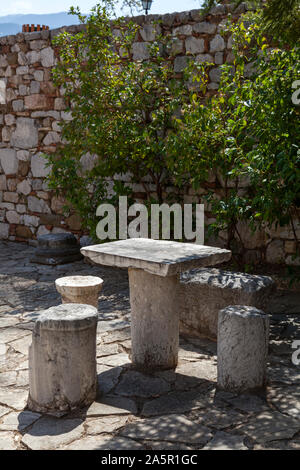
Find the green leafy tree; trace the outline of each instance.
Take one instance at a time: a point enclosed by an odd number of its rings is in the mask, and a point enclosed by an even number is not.
[[[234,3],[237,7],[244,3],[261,11],[262,13],[259,19],[260,25],[260,30],[264,29],[265,33],[269,34],[274,39],[286,42],[293,45],[299,41],[300,35],[300,0],[254,0],[246,2],[242,0],[233,0],[229,3]],[[207,11],[215,5],[225,3],[217,0],[205,0],[203,6],[204,10]]]
[[[54,81],[57,86],[63,87],[65,100],[68,104],[72,119],[62,124],[62,136],[65,142],[56,154],[48,156],[52,169],[49,186],[65,197],[81,216],[84,226],[94,234],[97,222],[96,209],[103,201],[116,202],[119,195],[131,195],[130,184],[122,183],[115,175],[127,175],[131,184],[141,184],[146,194],[148,202],[153,199],[161,202],[167,197],[166,188],[170,185],[171,175],[169,169],[169,161],[172,157],[169,146],[169,136],[177,130],[177,116],[184,103],[189,100],[189,91],[183,79],[176,78],[172,64],[165,51],[172,46],[168,39],[158,36],[147,52],[150,59],[142,61],[132,61],[132,46],[139,26],[121,19],[115,21],[112,27],[107,6],[97,5],[88,17],[82,16],[78,10],[72,10],[87,27],[77,35],[72,35],[65,32],[55,40],[60,52],[60,60],[54,71]],[[110,180],[114,180],[114,196],[111,196]]]
[[[224,65],[221,83],[217,94],[204,103],[195,94],[194,101],[184,108],[180,135],[174,142],[174,149],[178,148],[178,159],[182,152],[180,143],[191,152],[180,163],[178,179],[192,174],[190,181],[195,189],[206,186],[212,213],[216,218],[216,223],[209,228],[219,233],[222,229],[227,231],[228,246],[234,248],[236,238],[243,242],[240,230],[240,223],[244,221],[252,227],[253,231],[259,228],[290,225],[296,241],[299,233],[300,179],[300,131],[299,106],[292,101],[293,87],[300,74],[300,52],[298,47],[290,48],[272,48],[260,30],[258,14],[251,14],[229,28],[233,38],[235,60],[233,65]],[[216,175],[219,183],[219,198],[215,194],[215,190],[209,191],[207,177],[209,169]],[[204,70],[200,78],[205,83],[205,75]]]

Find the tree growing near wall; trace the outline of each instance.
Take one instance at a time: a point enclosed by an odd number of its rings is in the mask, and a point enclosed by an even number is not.
[[[86,26],[82,32],[74,36],[65,32],[57,38],[56,45],[60,51],[60,60],[54,72],[54,81],[57,86],[63,87],[65,100],[69,103],[72,120],[63,123],[62,128],[63,146],[57,154],[48,156],[52,169],[50,180],[50,186],[64,196],[79,213],[85,227],[94,233],[97,222],[96,207],[105,201],[116,202],[119,195],[130,195],[132,192],[129,186],[114,177],[118,175],[127,175],[129,183],[141,185],[147,196],[148,202],[153,198],[161,203],[166,197],[166,188],[170,183],[169,161],[172,157],[169,141],[170,134],[176,133],[178,124],[176,117],[183,105],[189,98],[189,91],[185,81],[175,77],[172,61],[169,60],[165,52],[171,46],[168,41],[158,37],[144,53],[149,55],[148,60],[132,60],[132,46],[139,27],[121,19],[116,21],[112,30],[107,7],[98,5],[94,8],[89,17],[82,16],[78,10],[72,10]],[[110,196],[109,180],[114,180],[114,196]]]
[[[286,42],[289,44],[295,45],[300,39],[300,0],[252,0],[245,2],[242,0],[232,0],[226,3],[233,3],[238,8],[243,2],[256,9],[261,10],[261,14],[258,19],[260,24],[260,31],[264,30],[265,34],[269,34],[274,39]],[[214,0],[205,0],[203,6],[204,10],[208,11],[214,6],[224,3],[224,1]]]

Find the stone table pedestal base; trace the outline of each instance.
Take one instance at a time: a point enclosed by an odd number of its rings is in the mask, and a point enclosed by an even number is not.
[[[179,281],[177,275],[165,277],[153,275],[141,269],[137,269],[129,268],[129,275],[131,314],[132,356],[132,361],[135,367],[139,369],[146,370],[171,369],[176,367],[178,359],[179,327],[179,317],[178,302],[177,298]]]
[[[29,349],[29,382],[30,390],[28,404],[30,410],[43,412],[69,410],[89,405],[95,400],[97,390],[96,367],[96,332],[98,316],[96,309],[92,306],[76,304],[64,304],[49,309],[41,313],[36,322],[33,333],[32,344]]]

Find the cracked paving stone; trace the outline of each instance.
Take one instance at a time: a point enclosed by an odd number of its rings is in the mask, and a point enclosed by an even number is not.
[[[18,446],[18,441],[16,440],[13,432],[0,432],[0,451],[3,450],[16,450]]]
[[[245,394],[246,395],[234,396],[225,398],[225,400],[235,408],[241,411],[249,413],[258,413],[263,411],[267,411],[269,409],[267,404],[262,398],[258,396]]]
[[[97,358],[99,358],[116,354],[120,353],[118,344],[112,343],[110,344],[108,344],[97,346]]]
[[[113,331],[112,333],[108,333],[107,335],[102,338],[103,343],[107,344],[117,342],[121,342],[125,340],[127,340],[131,338],[131,329],[129,328],[125,328],[121,330]]]
[[[32,342],[32,338],[31,334],[28,335],[20,339],[10,342],[9,345],[11,347],[16,351],[26,356],[28,353],[29,346],[30,346]]]
[[[143,445],[133,440],[120,437],[106,436],[91,436],[78,440],[67,446],[62,449],[66,450],[142,450],[146,448]]]
[[[291,439],[300,429],[300,421],[288,416],[286,416],[278,412],[273,412],[264,412],[251,418],[248,423],[242,425],[235,428],[238,431],[248,436],[256,442],[264,444],[271,441],[287,439]]]
[[[137,406],[133,400],[121,397],[115,397],[106,397],[100,400],[93,403],[88,409],[86,413],[87,417],[97,416],[114,415],[120,415],[137,414]]]
[[[247,421],[248,417],[234,410],[230,409],[224,410],[216,408],[211,408],[209,409],[193,411],[186,416],[193,421],[198,423],[203,424],[214,429],[221,430],[225,429],[234,425],[236,426],[243,423]]]
[[[83,421],[79,419],[58,419],[47,417],[43,417],[34,423],[30,430],[22,436],[22,443],[32,450],[43,450],[54,449],[68,444],[82,436],[84,432]]]
[[[115,390],[115,394],[126,396],[134,396],[138,397],[147,398],[159,396],[166,393],[170,390],[170,384],[162,379],[155,377],[149,376],[133,370],[129,370],[123,375],[120,382]]]
[[[0,329],[10,327],[14,325],[18,324],[19,320],[16,318],[4,317],[0,317]]]
[[[300,391],[298,386],[278,387],[275,386],[268,389],[268,399],[276,409],[282,413],[290,416],[296,418],[300,419]]]
[[[102,365],[97,364],[97,370],[98,390],[100,394],[100,395],[107,394],[117,385],[120,376],[122,372],[122,368],[120,367],[116,367],[112,368]]]
[[[129,417],[127,415],[123,416],[104,416],[97,418],[86,419],[86,423],[85,421],[87,434],[92,435],[97,435],[103,433],[109,434],[122,427],[127,423]]]
[[[97,359],[97,362],[101,364],[113,367],[122,366],[126,365],[131,364],[130,360],[128,355],[124,353],[119,353],[121,354],[115,354],[110,356],[106,356],[100,359]]]
[[[220,431],[215,434],[213,438],[202,450],[239,450],[237,451],[244,450],[249,450],[244,444],[244,437],[242,436],[229,434]]]
[[[8,328],[6,329],[0,330],[0,343],[8,343],[14,340],[18,339],[27,335],[31,335],[31,333],[27,331],[22,329],[12,328]]]
[[[19,413],[12,412],[5,416],[0,422],[0,431],[18,431],[16,430],[22,431],[39,419],[41,416],[40,414],[28,411],[23,411]]]
[[[25,387],[29,386],[29,374],[28,370],[22,370],[18,372],[16,384],[17,387]]]
[[[197,445],[206,444],[212,437],[211,430],[205,426],[193,423],[183,415],[171,415],[155,418],[145,419],[128,425],[122,430],[120,431],[120,435],[134,439],[157,441],[178,442]]]
[[[29,391],[17,389],[19,390],[15,390],[4,388],[0,388],[0,404],[8,406],[18,411],[20,411],[24,409],[27,403],[28,393],[28,392]]]
[[[9,413],[11,410],[8,408],[0,405],[0,418],[5,415]]]

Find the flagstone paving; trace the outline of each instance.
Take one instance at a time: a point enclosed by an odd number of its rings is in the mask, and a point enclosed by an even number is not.
[[[262,396],[238,396],[216,390],[216,344],[204,339],[180,338],[179,364],[176,371],[164,371],[151,374],[143,374],[132,369],[130,359],[130,311],[127,272],[113,268],[88,265],[83,261],[67,265],[54,267],[29,263],[35,248],[22,244],[0,242],[0,449],[63,449],[152,450],[273,449],[300,450],[300,367],[292,364],[292,342],[300,339],[300,293],[281,291],[274,297],[270,306],[271,318],[271,335],[269,365],[268,369],[269,381],[266,393]],[[38,311],[60,304],[60,298],[53,284],[56,278],[76,273],[82,275],[96,275],[105,279],[99,303],[99,320],[97,332],[97,362],[99,391],[97,401],[88,408],[70,413],[43,415],[26,410],[28,390],[28,347],[31,341],[31,333]]]

